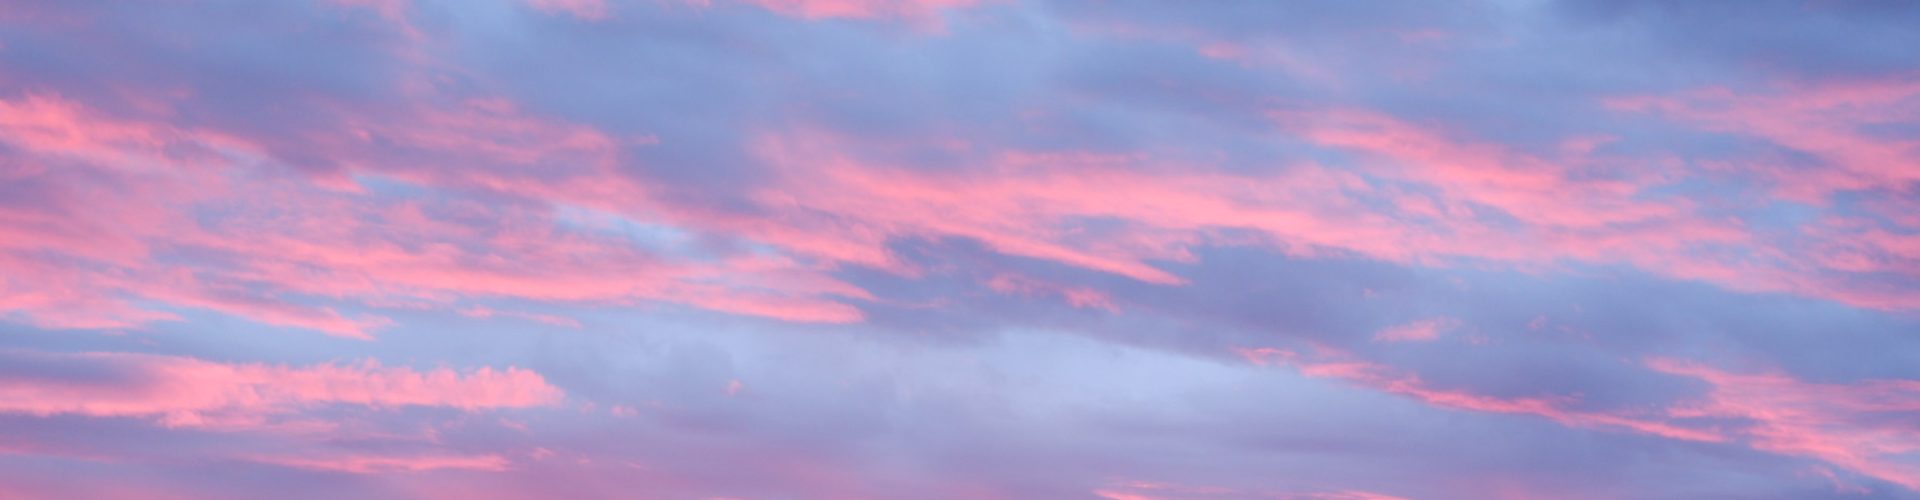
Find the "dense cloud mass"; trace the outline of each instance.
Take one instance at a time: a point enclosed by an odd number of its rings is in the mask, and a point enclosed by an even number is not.
[[[1920,3],[1768,1],[1231,2],[1014,0],[0,0],[0,498],[1085,498],[1089,499],[1920,498],[1920,56]]]

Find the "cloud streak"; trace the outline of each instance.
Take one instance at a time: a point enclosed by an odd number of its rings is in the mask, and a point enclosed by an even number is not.
[[[352,405],[379,408],[419,406],[473,410],[543,406],[559,403],[563,394],[536,373],[516,368],[500,370],[485,368],[465,373],[444,369],[421,372],[406,368],[383,367],[375,362],[294,367],[256,364],[225,364],[180,357],[123,353],[44,354],[15,352],[7,357],[32,366],[91,375],[83,378],[46,379],[20,373],[6,379],[0,390],[8,397],[0,412],[43,416],[66,415],[148,418],[168,426],[197,427],[245,426],[270,416],[321,405]]]

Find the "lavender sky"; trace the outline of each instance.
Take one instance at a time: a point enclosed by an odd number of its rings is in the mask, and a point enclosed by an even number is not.
[[[0,0],[0,498],[777,498],[1297,499],[1920,498],[1920,4],[1909,2],[870,0]]]

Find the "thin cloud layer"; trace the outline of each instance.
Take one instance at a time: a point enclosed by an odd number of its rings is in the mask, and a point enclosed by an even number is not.
[[[1920,9],[1897,4],[1585,2],[1426,4],[786,0],[192,1],[162,6],[0,1],[0,430],[0,497],[176,497],[1307,498],[1902,498],[1920,495],[1920,405],[1920,63],[1896,47],[1920,46]]]

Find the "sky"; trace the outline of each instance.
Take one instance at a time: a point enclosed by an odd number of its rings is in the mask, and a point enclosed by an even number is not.
[[[1920,56],[1920,5],[1911,2],[1499,0],[1456,2],[1025,0],[0,0],[0,498],[297,498],[1240,499],[1708,499],[1920,498]]]

